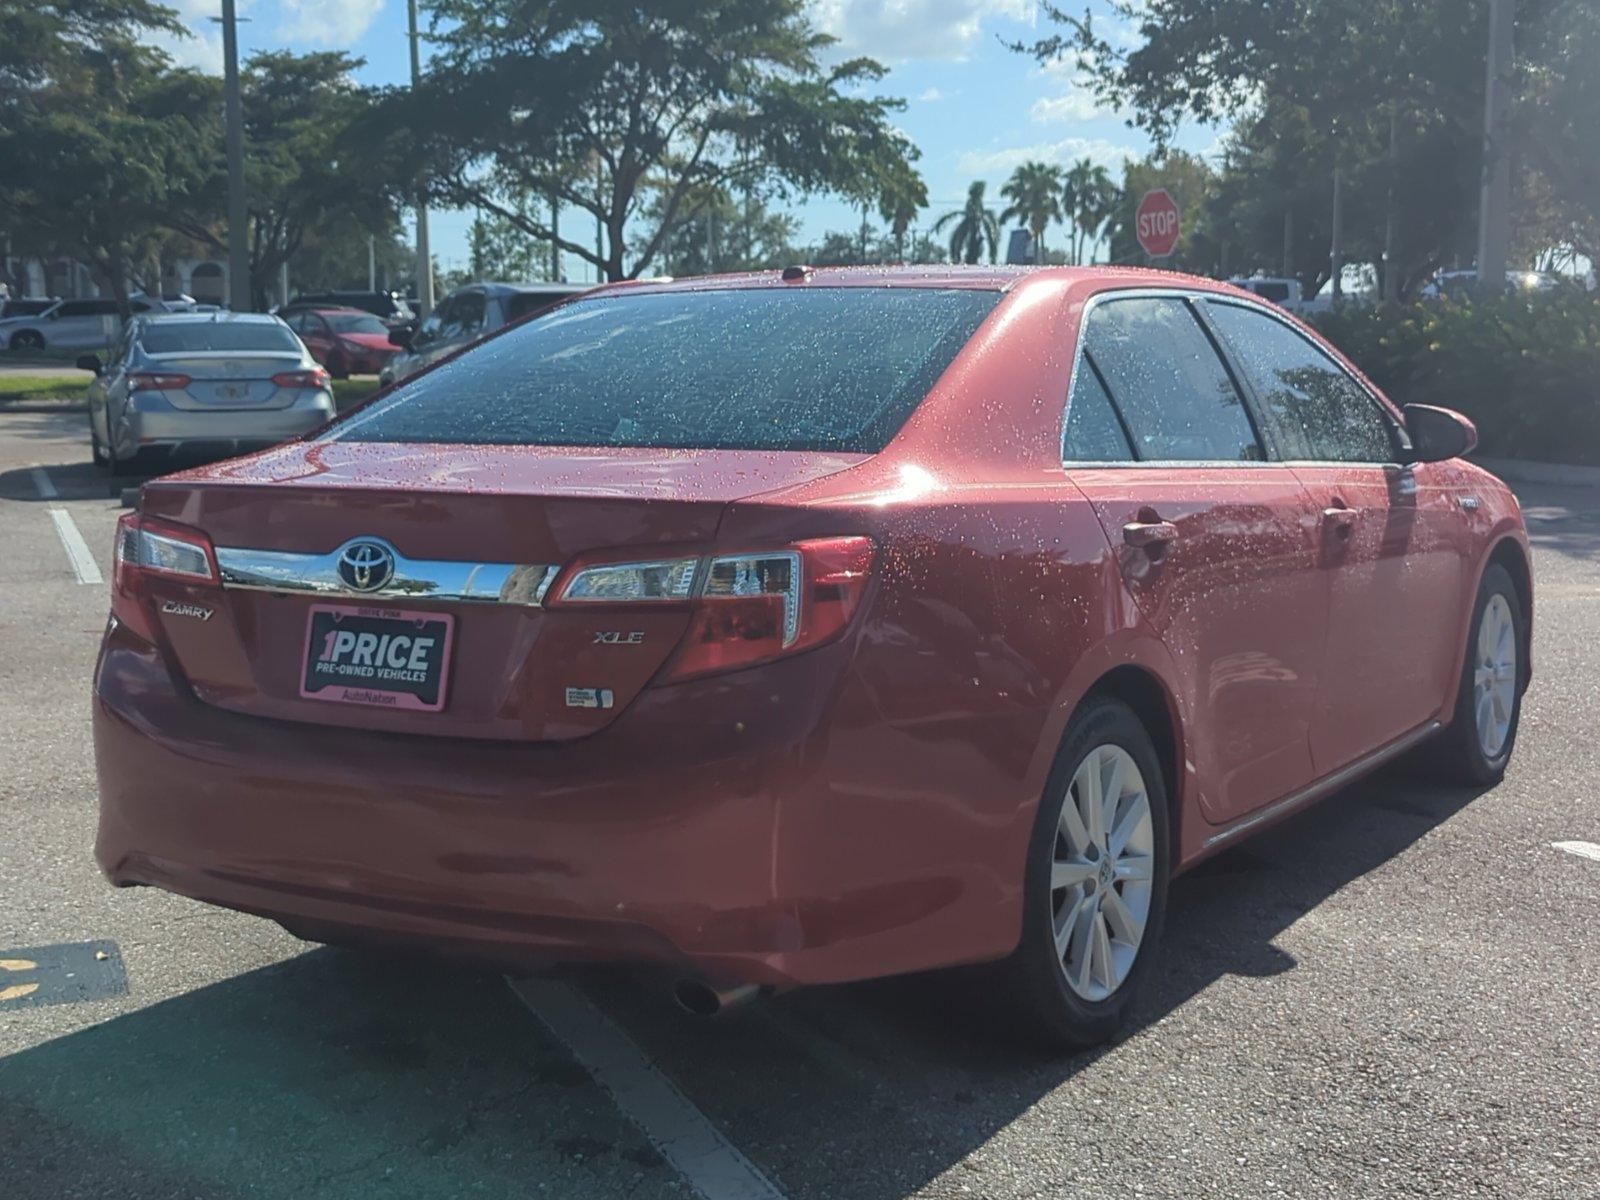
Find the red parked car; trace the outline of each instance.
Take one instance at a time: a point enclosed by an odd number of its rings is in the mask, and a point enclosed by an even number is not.
[[[1398,409],[1293,317],[1230,286],[1163,273],[1108,269],[791,269],[779,274],[611,286],[562,305],[414,378],[302,441],[150,483],[119,531],[112,614],[96,674],[94,723],[102,805],[97,858],[116,885],[146,884],[274,919],[309,940],[425,946],[513,969],[557,958],[670,963],[684,1003],[705,1011],[755,991],[989,961],[1034,1028],[1058,1043],[1110,1037],[1151,969],[1171,876],[1409,751],[1446,777],[1489,785],[1507,768],[1526,682],[1532,601],[1527,541],[1517,503],[1501,481],[1461,459],[1476,436],[1467,420],[1438,408]]]
[[[294,309],[282,317],[300,338],[314,358],[336,378],[344,379],[353,374],[377,374],[399,350],[390,340],[391,328],[374,314],[351,308]]]

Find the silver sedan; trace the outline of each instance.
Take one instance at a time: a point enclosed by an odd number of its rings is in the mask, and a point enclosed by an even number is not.
[[[329,376],[285,323],[271,315],[217,312],[149,315],[131,320],[104,365],[94,355],[79,359],[79,365],[96,372],[88,394],[90,436],[95,461],[117,473],[151,470],[176,453],[221,457],[267,446],[322,426],[336,413]]]

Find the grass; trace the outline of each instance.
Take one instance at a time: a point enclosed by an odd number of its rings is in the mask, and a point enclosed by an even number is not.
[[[66,403],[82,401],[87,389],[87,382],[81,378],[0,372],[0,404],[11,402],[59,402]],[[375,378],[334,380],[333,389],[337,410],[342,411],[358,404],[376,391],[379,385]]]
[[[83,378],[26,374],[5,372],[0,374],[0,402],[43,401],[75,402],[83,400],[87,386]]]

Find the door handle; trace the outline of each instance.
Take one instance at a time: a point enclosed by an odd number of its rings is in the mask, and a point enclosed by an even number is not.
[[[1147,549],[1164,547],[1178,539],[1179,531],[1172,522],[1158,521],[1136,521],[1125,524],[1123,528],[1124,539],[1127,544],[1136,548]]]
[[[1352,533],[1357,514],[1355,510],[1337,505],[1322,509],[1322,516],[1324,527],[1338,538],[1347,539]]]

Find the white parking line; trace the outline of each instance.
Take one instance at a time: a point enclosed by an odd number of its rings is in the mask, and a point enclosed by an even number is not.
[[[1553,848],[1576,856],[1600,862],[1600,845],[1592,842],[1575,840],[1555,842],[1551,843]]]
[[[48,511],[78,584],[102,585],[104,579],[96,561],[68,511],[62,507],[51,505]],[[59,493],[43,466],[35,465],[30,470],[38,495],[45,500],[58,499]]]
[[[544,979],[507,980],[512,989],[527,1006],[611,1094],[619,1109],[634,1122],[703,1200],[784,1200],[776,1187],[749,1162],[617,1026],[576,989],[565,983]]]

